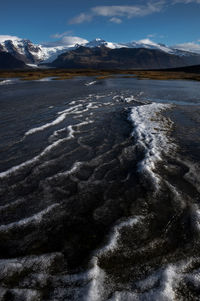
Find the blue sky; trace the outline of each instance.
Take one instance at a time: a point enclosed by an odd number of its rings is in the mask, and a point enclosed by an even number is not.
[[[63,39],[63,37],[80,37],[89,40],[99,37],[112,42],[125,42],[147,38],[147,37],[157,42],[165,43],[169,45],[180,44],[192,47],[196,45],[200,47],[199,43],[200,39],[200,0],[118,0],[33,0],[7,0],[1,2],[0,35],[14,35],[23,38],[28,38],[35,43],[41,43],[58,39]]]

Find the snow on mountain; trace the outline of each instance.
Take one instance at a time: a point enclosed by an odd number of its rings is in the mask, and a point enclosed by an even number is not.
[[[7,40],[22,40],[16,36],[4,35],[0,35],[0,43],[1,43]]]
[[[145,39],[138,41],[134,41],[126,45],[130,48],[141,48],[156,49],[165,52],[169,54],[171,54],[179,56],[193,56],[198,55],[197,53],[186,51],[179,49],[177,49],[173,47],[166,46],[165,44],[157,43],[156,43],[149,39]]]
[[[102,39],[98,38],[95,39],[89,42],[84,45],[85,47],[89,47],[91,48],[96,47],[105,46],[112,49],[127,47],[125,44],[121,43],[116,43],[108,42]]]
[[[11,54],[15,57],[23,61],[28,64],[33,64],[38,63],[43,61],[47,61],[49,62],[54,60],[57,56],[71,48],[72,47],[61,46],[47,47],[49,46],[37,45],[33,44],[31,41],[10,36],[4,36],[4,39],[1,35],[0,38],[0,50],[3,51],[7,52]],[[6,38],[7,37],[10,39],[6,40]]]
[[[43,54],[43,61],[46,62],[51,62],[57,58],[58,56],[64,52],[75,49],[76,48],[82,45],[85,46],[88,42],[87,40],[76,36],[65,36],[60,39],[56,41],[52,42],[47,42],[46,44],[40,45],[39,45],[42,50]]]
[[[102,45],[112,49],[121,48],[139,48],[154,49],[162,51],[169,54],[172,54],[180,56],[185,56],[194,54],[195,55],[194,53],[173,48],[160,43],[156,43],[149,39],[145,39],[137,41],[133,41],[128,43],[116,43],[108,42],[102,39],[98,38],[86,44],[83,46],[88,47],[98,47],[102,46]]]
[[[154,42],[149,39],[142,39],[144,40],[135,41],[125,44],[130,48],[141,48],[154,49],[166,52],[166,53],[173,54],[173,49],[170,48],[163,44],[158,44]]]
[[[0,50],[3,51],[7,52],[14,56],[16,58],[25,62],[26,63],[37,63],[43,59],[43,52],[40,46],[33,44],[31,41],[23,39],[12,37],[8,37],[10,38],[9,40],[1,39],[0,46]]]
[[[41,45],[35,45],[30,41],[25,39],[21,39],[15,36],[4,35],[0,35],[0,51],[4,51],[12,54],[16,58],[23,61],[27,64],[37,64],[41,62],[51,62],[55,60],[59,55],[63,53],[77,48],[80,46],[91,47],[89,48],[104,46],[112,49],[123,48],[141,48],[154,49],[162,51],[169,54],[174,54],[180,56],[197,56],[197,54],[190,52],[172,48],[167,46],[163,44],[159,44],[154,42],[149,39],[145,39],[137,41],[133,41],[128,43],[119,43],[109,42],[99,38],[93,40],[89,42],[81,38],[75,37],[70,37],[66,40],[60,40]],[[76,43],[79,42],[79,44]]]
[[[96,47],[105,46],[112,49],[123,48],[139,48],[154,49],[162,51],[169,54],[172,54],[180,56],[187,56],[194,55],[196,54],[188,51],[185,51],[171,47],[165,45],[160,43],[156,43],[153,41],[149,39],[145,39],[137,41],[134,41],[126,43],[117,43],[109,42],[99,38],[96,39],[89,42],[84,45],[86,47]]]
[[[42,45],[39,45],[41,52],[40,61],[46,62],[51,62],[56,59],[59,55],[69,50],[73,49],[72,47],[60,46],[51,47],[47,47]]]

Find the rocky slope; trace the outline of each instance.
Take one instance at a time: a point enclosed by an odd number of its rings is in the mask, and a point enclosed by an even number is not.
[[[40,62],[43,58],[42,49],[38,46],[33,44],[31,41],[27,40],[6,40],[0,44],[0,50],[1,50],[10,54],[13,56],[17,59],[21,60],[26,63],[34,64]]]
[[[200,64],[200,55],[198,54],[175,49],[162,44],[158,44],[148,39],[127,43],[113,43],[100,39],[96,39],[89,42],[85,42],[81,45],[77,44],[59,45],[59,46],[55,43],[48,43],[45,45],[36,45],[29,40],[17,38],[12,36],[10,40],[4,40],[0,42],[0,51],[8,53],[18,60],[22,61],[27,65],[32,64],[37,65],[41,63],[51,63],[56,60],[57,61],[53,65],[64,67],[69,66],[73,67],[78,66],[84,66],[96,68],[107,68],[108,64],[110,68],[126,68],[131,64],[130,68],[160,68],[175,67]],[[83,47],[92,50],[87,54],[92,56],[91,60],[86,59],[86,54],[78,48]],[[66,57],[64,65],[62,64],[59,55],[64,54],[61,58]],[[74,54],[78,60],[73,62],[73,58]],[[65,55],[69,51],[69,56]],[[122,58],[123,54],[127,57]]]
[[[159,50],[154,49],[136,48],[129,48],[111,49],[105,46],[103,46],[92,48],[82,46],[78,48],[60,55],[50,66],[60,68],[82,68],[107,69],[118,68],[123,69],[140,68],[147,69],[156,68],[158,69],[163,68],[178,67],[186,65],[184,58],[175,55],[169,54]]]
[[[60,54],[67,51],[68,47],[64,46],[50,47],[46,47],[41,45],[37,45],[33,44],[30,40],[18,39],[14,39],[16,40],[6,40],[0,43],[0,50],[9,53],[16,58],[21,60],[27,64],[37,64],[40,62],[46,61],[50,62],[56,58]]]
[[[0,69],[23,69],[27,67],[25,63],[22,61],[18,59],[9,53],[5,52],[0,50]]]
[[[40,62],[51,62],[55,60],[60,54],[76,49],[81,46],[89,48],[94,48],[104,46],[111,49],[119,49],[124,48],[137,49],[142,48],[147,49],[151,49],[163,51],[164,53],[178,55],[176,56],[184,57],[188,65],[196,64],[200,64],[200,55],[198,54],[180,50],[169,47],[163,44],[159,44],[147,39],[139,41],[135,41],[127,43],[115,43],[106,41],[102,39],[96,39],[85,43],[80,45],[76,44],[66,45],[57,45],[54,43],[48,43],[45,45],[37,45],[28,40],[14,37],[13,39],[7,40],[6,39],[0,42],[0,50],[7,52],[14,56],[14,57],[23,61],[28,64],[37,64]]]

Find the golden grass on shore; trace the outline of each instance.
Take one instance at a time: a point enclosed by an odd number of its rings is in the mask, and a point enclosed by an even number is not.
[[[137,77],[141,79],[145,79],[164,80],[193,80],[200,81],[200,74],[196,73],[177,72],[171,71],[136,71],[135,73]]]
[[[77,76],[95,76],[97,80],[105,79],[109,77],[113,77],[115,75],[120,75],[124,78],[137,78],[142,79],[165,80],[193,80],[200,81],[200,74],[196,73],[192,73],[172,71],[158,70],[160,71],[136,70],[107,70],[73,69],[36,69],[34,70],[30,70],[0,71],[0,78],[4,79],[11,78],[19,78],[23,80],[38,80],[49,77],[52,77],[53,80],[59,80],[70,79]]]

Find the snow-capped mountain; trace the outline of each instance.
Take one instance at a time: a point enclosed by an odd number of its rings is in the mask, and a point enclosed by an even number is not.
[[[28,40],[17,39],[14,39],[10,40],[6,40],[1,42],[0,45],[0,50],[11,54],[12,55],[16,58],[27,63],[36,63],[42,60],[43,56],[42,50],[39,46],[35,45],[30,41]]]
[[[68,49],[64,46],[50,47],[45,47],[41,45],[36,45],[31,42],[31,41],[23,39],[13,39],[11,40],[6,40],[1,42],[0,45],[0,50],[3,51],[7,52],[11,54],[16,58],[23,61],[28,64],[36,64],[40,62],[45,61],[51,58],[53,60],[60,54],[64,52]]]
[[[104,46],[112,49],[128,47],[128,46],[125,45],[127,44],[120,43],[116,43],[108,42],[102,39],[98,38],[95,39],[89,42],[84,44],[85,47],[89,47],[90,48]]]
[[[199,54],[193,53],[172,48],[165,45],[156,43],[148,39],[126,43],[117,43],[109,42],[99,38],[91,41],[84,40],[84,42],[80,44],[75,44],[75,38],[73,43],[67,45],[63,44],[60,45],[53,42],[45,45],[39,45],[33,44],[30,40],[22,39],[17,37],[7,36],[0,36],[0,51],[6,52],[10,54],[15,57],[15,58],[24,62],[27,64],[50,63],[56,59],[60,54],[76,49],[81,46],[91,48],[104,46],[111,49],[128,48],[139,48],[154,49],[159,50],[168,54],[175,54],[173,55],[188,57],[188,64],[190,64],[190,58],[192,57],[191,64],[200,63],[200,58]]]
[[[84,46],[87,47],[91,47],[89,48],[96,47],[105,46],[112,49],[123,48],[139,48],[154,49],[162,51],[169,54],[172,54],[180,56],[190,56],[191,54],[195,55],[199,55],[198,54],[186,51],[181,50],[164,45],[166,44],[156,43],[154,42],[149,39],[145,39],[137,41],[134,41],[126,43],[116,43],[108,42],[102,39],[98,38],[94,40],[85,44]]]

